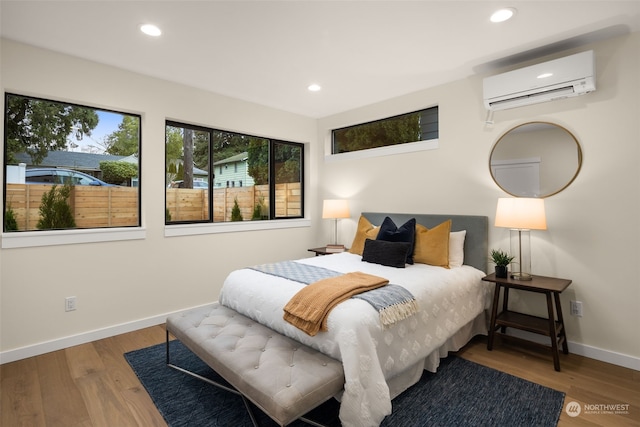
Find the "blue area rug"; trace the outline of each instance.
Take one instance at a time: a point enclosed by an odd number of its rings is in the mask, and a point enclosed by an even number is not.
[[[564,393],[500,372],[451,355],[443,360],[436,374],[425,372],[418,383],[393,400],[393,413],[383,421],[382,426],[395,427],[450,426],[556,426],[563,406]],[[251,427],[252,423],[239,396],[220,389],[166,366],[165,345],[161,344],[127,353],[125,357],[142,383],[170,427]],[[226,382],[178,341],[171,341],[170,346],[172,363],[219,382]],[[308,418],[329,426],[340,426],[338,415],[339,403],[332,399],[307,414]],[[255,409],[260,425],[269,427],[278,425],[266,415]],[[301,427],[309,425],[296,420],[291,426]]]

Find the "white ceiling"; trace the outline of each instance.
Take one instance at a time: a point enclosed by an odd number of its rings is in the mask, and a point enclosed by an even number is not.
[[[448,82],[602,39],[640,30],[640,1],[508,1],[304,1],[108,1],[0,0],[2,37],[65,53],[241,99],[316,118],[322,117]],[[488,17],[496,8],[506,6],[516,7],[516,17],[503,24],[491,24]],[[163,36],[154,39],[141,34],[139,25],[152,22],[162,28]],[[312,93],[306,89],[311,82],[322,85],[323,91]]]

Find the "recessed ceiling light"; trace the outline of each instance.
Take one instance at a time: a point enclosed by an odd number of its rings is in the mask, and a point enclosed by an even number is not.
[[[547,72],[548,73],[544,73],[537,76],[538,79],[542,79],[550,77],[554,74],[553,73]]]
[[[140,30],[145,34],[150,36],[157,37],[161,35],[162,33],[160,29],[156,26],[152,24],[145,24],[140,26]]]
[[[505,8],[498,10],[491,15],[490,20],[495,23],[503,22],[510,19],[514,16],[516,12],[516,8]]]
[[[308,90],[313,92],[317,92],[321,90],[321,86],[319,84],[315,84],[315,83],[308,86]]]

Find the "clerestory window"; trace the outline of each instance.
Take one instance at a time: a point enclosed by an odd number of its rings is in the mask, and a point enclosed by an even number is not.
[[[398,145],[416,143],[422,141],[437,140],[439,137],[438,106],[418,111],[356,125],[333,130],[332,137],[331,154],[348,153]]]

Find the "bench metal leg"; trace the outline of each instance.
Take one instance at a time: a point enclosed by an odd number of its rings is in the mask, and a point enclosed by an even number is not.
[[[170,362],[169,339],[169,333],[167,330],[166,351],[166,362],[167,366],[184,373],[208,383],[215,386],[238,395],[244,397],[240,392],[235,389],[226,386],[222,384],[193,372],[173,364]]]
[[[237,390],[226,386],[220,383],[183,368],[171,363],[170,359],[169,338],[169,332],[167,329],[166,334],[166,365],[171,368],[191,376],[214,386],[240,396],[241,397],[249,415],[254,426],[259,427],[259,425],[247,398]]]
[[[304,417],[300,417],[299,420],[305,423],[315,427],[328,427],[324,425]]]
[[[244,395],[234,388],[228,387],[225,385],[196,373],[188,370],[172,363],[171,362],[171,355],[169,349],[169,331],[167,328],[167,337],[165,346],[166,348],[166,358],[167,366],[171,368],[193,377],[234,394],[236,394],[241,397],[245,407],[254,426],[255,427],[260,427],[248,399]],[[315,427],[328,427],[323,424],[318,423],[305,417],[300,417],[299,420]]]
[[[171,363],[170,358],[169,338],[170,332],[166,329],[166,365],[171,368],[191,376],[214,386],[240,396],[242,399],[246,409],[254,426],[255,427],[259,427],[259,424],[248,399],[241,393],[237,390],[205,377],[181,367]],[[304,417],[300,417],[299,420],[312,426],[317,427],[328,427]]]

